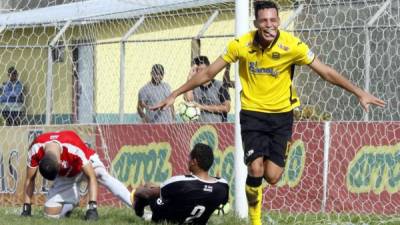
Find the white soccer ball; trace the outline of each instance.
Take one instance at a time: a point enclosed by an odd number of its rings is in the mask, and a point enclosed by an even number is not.
[[[183,102],[179,104],[179,114],[183,121],[187,122],[191,121],[195,121],[199,119],[200,115],[200,109],[193,104],[194,103]]]

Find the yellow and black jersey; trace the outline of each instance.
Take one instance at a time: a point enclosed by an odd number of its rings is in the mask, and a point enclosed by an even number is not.
[[[241,98],[241,107],[245,110],[270,113],[287,112],[300,105],[300,102],[292,83],[294,72],[294,66],[299,65],[310,64],[314,59],[314,54],[304,42],[289,33],[283,31],[279,31],[277,36],[269,48],[262,49],[258,43],[257,38],[256,31],[252,31],[237,39],[232,40],[228,45],[222,57],[226,62],[231,63],[235,62],[239,59],[239,67],[240,79],[242,87]]]

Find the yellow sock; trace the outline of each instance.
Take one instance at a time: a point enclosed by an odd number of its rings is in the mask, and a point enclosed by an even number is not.
[[[253,187],[246,185],[245,190],[248,203],[248,212],[251,225],[262,225],[261,219],[262,199],[262,186],[257,187]]]

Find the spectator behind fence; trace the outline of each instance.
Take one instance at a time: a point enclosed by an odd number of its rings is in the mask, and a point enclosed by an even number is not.
[[[171,93],[171,89],[170,85],[163,81],[164,75],[165,74],[164,67],[160,64],[153,64],[151,72],[151,81],[149,82],[139,90],[137,109],[139,115],[144,123],[170,123],[175,121],[174,110],[173,106],[167,108],[163,110],[155,111],[149,110],[148,107],[156,104],[165,98]]]
[[[23,84],[19,81],[18,76],[18,71],[13,67],[9,67],[8,74],[9,80],[3,83],[2,91],[2,95],[0,96],[0,100],[2,107],[2,115],[4,118],[7,126],[20,125],[23,113],[24,96],[23,93]]]
[[[194,102],[196,106],[200,108],[201,112],[199,122],[209,122],[213,123],[220,122],[227,122],[227,115],[230,110],[230,96],[227,87],[220,81],[213,79],[198,87],[185,93],[184,98],[187,101]],[[199,56],[194,58],[192,63],[193,65],[189,73],[188,78],[189,80],[192,76],[200,71],[207,69],[210,64],[209,59],[205,56]]]

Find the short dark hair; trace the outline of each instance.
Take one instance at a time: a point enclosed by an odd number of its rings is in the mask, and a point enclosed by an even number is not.
[[[152,74],[163,75],[164,75],[164,67],[160,64],[154,64],[152,67],[151,72]]]
[[[210,62],[207,56],[199,56],[194,58],[192,63],[198,66],[202,64],[204,64],[208,66],[210,65]]]
[[[43,158],[40,160],[39,165],[39,171],[40,173],[45,179],[50,180],[54,180],[56,177],[59,171],[59,166],[58,161],[55,155],[51,154],[45,154]]]
[[[256,20],[258,16],[258,11],[264,9],[269,9],[273,8],[276,9],[278,15],[279,15],[279,11],[278,7],[276,3],[272,1],[255,1],[254,4],[254,10]]]
[[[8,73],[9,75],[16,74],[18,73],[14,66],[12,66],[8,68]]]
[[[199,167],[205,171],[208,171],[211,167],[214,161],[213,151],[212,151],[211,147],[205,144],[199,143],[194,145],[192,152],[191,150],[190,155],[191,159],[195,159],[197,162]]]

